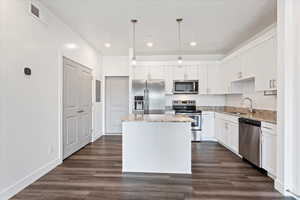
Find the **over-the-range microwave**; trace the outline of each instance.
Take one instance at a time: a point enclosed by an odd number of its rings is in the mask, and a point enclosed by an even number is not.
[[[174,80],[173,85],[173,93],[176,94],[198,94],[199,89],[199,81],[197,80]]]

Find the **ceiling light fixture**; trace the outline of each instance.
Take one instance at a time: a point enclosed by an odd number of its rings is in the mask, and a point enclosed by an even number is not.
[[[71,50],[75,49],[78,49],[79,47],[77,44],[73,43],[68,43],[64,45],[67,49],[73,49]]]
[[[103,45],[107,48],[110,48],[111,46],[111,44],[110,43],[106,43]]]
[[[131,21],[133,25],[133,42],[132,40],[133,44],[133,51],[132,64],[134,67],[137,63],[136,62],[136,40],[135,42],[136,38],[136,33],[135,26],[138,21],[139,20],[133,19]]]
[[[176,19],[176,20],[178,24],[178,55],[179,53],[178,58],[178,64],[182,64],[183,62],[181,48],[181,24],[183,20],[182,18],[180,18]]]
[[[193,46],[191,47],[197,46],[197,43],[193,41],[191,43],[190,41],[190,46]]]
[[[151,42],[147,42],[147,46],[149,47],[153,47],[153,43]]]

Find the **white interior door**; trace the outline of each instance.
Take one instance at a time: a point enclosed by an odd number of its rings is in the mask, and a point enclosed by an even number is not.
[[[81,65],[66,58],[64,58],[63,73],[63,157],[65,158],[69,156],[81,148],[86,145],[91,141],[92,119],[92,81],[91,70]]]
[[[105,85],[106,89],[105,91],[106,95],[106,119],[106,134],[118,134],[122,133],[122,127],[121,118],[126,117],[129,113],[129,78],[127,77],[106,77],[106,81]]]

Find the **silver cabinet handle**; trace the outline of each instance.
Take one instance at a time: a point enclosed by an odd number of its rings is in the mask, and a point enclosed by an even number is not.
[[[77,111],[77,113],[83,113],[84,111],[85,110],[81,110]]]
[[[273,79],[273,88],[276,88],[276,79]]]
[[[269,80],[269,88],[273,88],[271,86],[272,82],[271,84],[272,80]]]

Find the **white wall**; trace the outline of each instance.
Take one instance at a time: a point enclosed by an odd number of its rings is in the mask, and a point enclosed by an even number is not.
[[[104,97],[104,92],[102,87],[101,90],[101,101],[99,102],[93,102],[93,134],[92,141],[94,141],[96,140],[103,135],[103,117],[104,111],[103,113]],[[94,69],[94,84],[96,79],[101,81],[101,86],[103,86],[104,85],[103,80],[103,74],[102,61],[102,57],[100,57],[98,65],[99,66]],[[95,94],[95,83],[94,86],[93,90],[94,94],[94,99],[93,97],[94,101],[96,97]]]
[[[129,76],[129,56],[103,56],[103,75],[106,76]]]
[[[226,106],[242,107],[246,107],[249,105],[247,104],[242,104],[242,99],[246,97],[250,97],[253,101],[253,107],[256,109],[260,109],[276,111],[277,109],[277,95],[273,96],[264,96],[264,92],[256,92],[255,90],[255,86],[254,81],[247,81],[247,82],[242,85],[244,85],[243,89],[243,93],[241,96],[240,94],[236,95],[226,95]]]
[[[2,4],[1,15],[1,25],[4,31],[1,36],[1,64],[1,101],[0,107],[1,115],[0,122],[1,126],[0,133],[1,139],[0,170],[1,174],[0,183],[0,199],[5,199],[12,195],[59,163],[61,156],[61,118],[62,100],[61,96],[62,84],[62,56],[65,56],[91,68],[95,69],[94,73],[98,76],[99,70],[99,54],[89,45],[45,8],[40,4],[43,22],[36,19],[28,13],[29,0],[1,0]],[[32,70],[32,77],[25,77],[23,73],[23,67],[30,67]],[[77,44],[78,48],[72,50],[68,49],[63,45],[67,43],[73,43]],[[98,107],[95,111],[99,112]]]
[[[299,68],[300,60],[300,39],[299,35],[300,31],[300,25],[299,21],[300,13],[299,14],[300,4],[299,0],[288,0],[284,1],[278,0],[278,39],[279,37],[278,46],[278,115],[277,132],[278,130],[277,143],[277,177],[275,183],[276,189],[288,195],[292,193],[300,196],[300,155],[299,157],[300,148],[299,144],[300,140],[300,133],[299,135],[300,125],[299,115],[300,109],[300,72]]]

